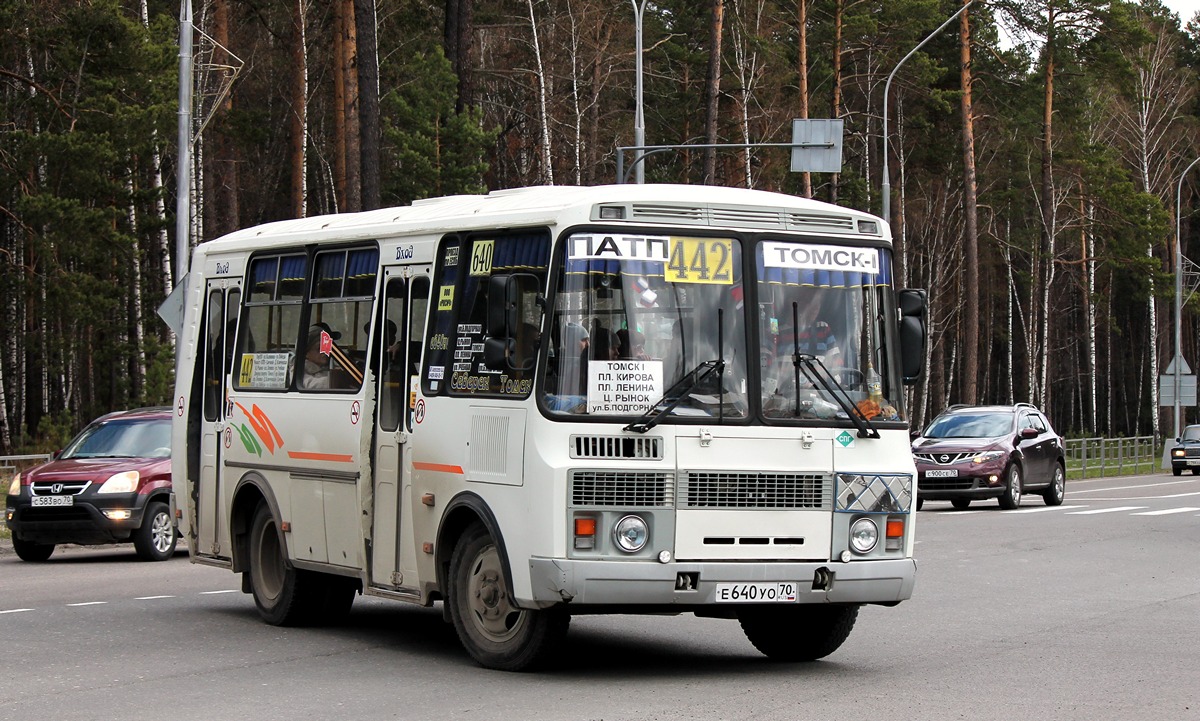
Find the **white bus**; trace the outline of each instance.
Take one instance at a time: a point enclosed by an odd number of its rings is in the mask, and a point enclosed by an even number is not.
[[[903,405],[903,385],[920,375],[925,340],[923,292],[894,290],[888,226],[877,216],[770,192],[699,186],[618,185],[603,187],[540,187],[418,201],[407,207],[277,222],[233,233],[196,247],[186,285],[178,347],[172,502],[193,561],[238,572],[265,622],[281,625],[322,623],[346,614],[358,593],[441,607],[469,654],[482,666],[516,671],[545,661],[560,647],[573,614],[678,613],[737,620],[753,646],[776,661],[811,660],[830,654],[847,638],[862,604],[890,606],[911,597],[914,584],[914,469]]]

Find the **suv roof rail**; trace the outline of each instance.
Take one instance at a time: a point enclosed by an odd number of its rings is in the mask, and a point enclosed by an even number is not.
[[[970,404],[962,403],[956,403],[948,406],[947,410],[953,410],[957,409],[970,407]]]
[[[1034,404],[1026,402],[1019,402],[1014,404],[1014,408],[1019,408],[1023,407],[1032,409],[1036,411],[1037,407]]]

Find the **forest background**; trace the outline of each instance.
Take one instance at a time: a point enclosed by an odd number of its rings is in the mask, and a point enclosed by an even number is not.
[[[1171,408],[1160,408],[1156,380],[1174,355],[1175,195],[1180,194],[1184,278],[1183,357],[1200,366],[1195,267],[1199,173],[1185,173],[1200,150],[1200,18],[1179,18],[1157,1],[995,0],[976,3],[897,70],[888,99],[891,212],[900,285],[928,289],[931,309],[927,374],[912,390],[911,421],[919,426],[950,403],[1030,401],[1043,407],[1061,433],[1073,435],[1162,435],[1174,432]],[[540,184],[595,184],[615,181],[618,146],[634,146],[635,4],[629,0],[194,0],[197,27],[193,244],[264,221],[401,204],[425,197]],[[52,450],[87,420],[109,410],[171,401],[174,339],[154,312],[177,280],[174,229],[180,3],[173,0],[0,0],[0,312],[7,340],[0,349],[0,453]],[[783,191],[879,213],[884,89],[890,72],[922,39],[963,6],[961,0],[643,0],[645,144],[789,142],[792,118],[842,118],[845,122],[843,169],[837,174],[791,174],[787,149],[673,152],[646,159],[646,182],[709,183]],[[229,95],[218,92],[237,67]]]

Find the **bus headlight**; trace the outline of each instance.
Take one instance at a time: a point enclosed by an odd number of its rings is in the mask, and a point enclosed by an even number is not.
[[[618,520],[613,528],[613,536],[616,543],[621,550],[630,553],[634,553],[643,549],[647,544],[649,537],[648,527],[646,523],[641,517],[634,515],[629,515]]]
[[[864,517],[857,520],[850,526],[850,544],[853,550],[860,554],[865,554],[871,551],[877,544],[879,537],[879,528],[871,518]]]

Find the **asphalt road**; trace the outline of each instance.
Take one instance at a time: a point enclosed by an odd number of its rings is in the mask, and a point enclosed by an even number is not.
[[[846,645],[823,662],[775,666],[756,653],[733,622],[691,617],[587,617],[573,619],[569,654],[558,669],[534,675],[486,671],[471,663],[437,608],[426,609],[373,599],[358,599],[346,626],[322,629],[280,629],[261,624],[236,575],[188,563],[185,553],[158,565],[138,562],[131,546],[59,549],[47,564],[24,564],[0,541],[0,720],[137,718],[192,719],[569,719],[617,721],[627,719],[1038,719],[1200,719],[1200,477],[1154,476],[1068,483],[1066,504],[1054,509],[1029,496],[1018,511],[1003,512],[991,501],[959,513],[947,503],[927,502],[917,521],[918,581],[913,599],[895,608],[866,607]]]

